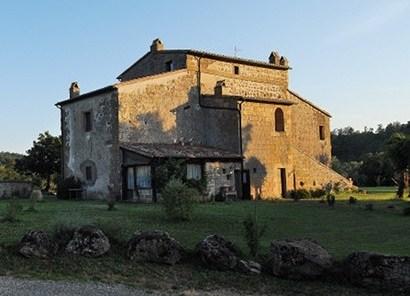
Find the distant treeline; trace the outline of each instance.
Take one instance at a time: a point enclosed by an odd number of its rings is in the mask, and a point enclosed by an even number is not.
[[[384,127],[380,124],[376,129],[366,128],[362,131],[355,130],[351,127],[336,129],[332,132],[332,152],[333,156],[332,163],[332,167],[344,176],[352,178],[355,183],[360,186],[385,186],[396,185],[395,174],[393,165],[387,154],[387,143],[394,134],[399,133],[410,135],[410,121],[403,124],[397,122],[391,123]]]

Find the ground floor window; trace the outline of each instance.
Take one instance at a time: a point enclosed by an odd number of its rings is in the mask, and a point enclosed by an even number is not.
[[[136,184],[137,188],[151,188],[151,166],[140,166],[136,167]]]
[[[200,180],[202,177],[202,168],[200,164],[187,164],[187,179]]]
[[[142,189],[147,189],[151,188],[152,183],[151,176],[151,166],[138,166],[134,167],[129,167],[127,170],[127,190]]]

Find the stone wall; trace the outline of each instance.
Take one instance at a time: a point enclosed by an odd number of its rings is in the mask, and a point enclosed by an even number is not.
[[[129,68],[125,73],[120,76],[121,81],[128,81],[133,79],[142,77],[150,75],[161,74],[159,73],[167,72],[166,63],[172,61],[173,69],[176,70],[186,68],[186,54],[169,54],[159,51],[157,52],[150,52],[145,56],[136,64]]]
[[[29,198],[31,194],[32,189],[32,185],[30,182],[14,181],[0,181],[0,198],[10,198],[14,196],[22,198]]]
[[[305,153],[295,148],[292,148],[292,159],[295,184],[294,185],[295,189],[299,189],[303,188],[308,189],[321,188],[329,182],[339,183],[345,188],[352,188],[352,183],[344,177],[331,169],[327,166],[319,162]]]
[[[240,169],[240,163],[222,162],[207,162],[205,165],[205,172],[208,184],[207,187],[208,197],[214,197],[220,193],[220,188],[223,187],[229,188],[229,191],[235,191],[235,178],[234,171]]]
[[[331,155],[331,143],[330,120],[329,116],[305,102],[291,92],[288,92],[288,98],[295,103],[291,108],[292,124],[292,145],[317,160],[330,165]],[[324,140],[320,140],[319,126],[323,126],[324,130]]]
[[[109,194],[120,195],[121,177],[117,131],[118,131],[117,93],[113,91],[63,105],[62,110],[63,159],[64,161],[64,177],[75,176],[83,182],[85,190],[83,194],[85,198],[98,199],[106,198]],[[92,122],[92,130],[88,132],[85,131],[85,123],[84,112],[91,112]],[[92,180],[87,182],[85,169],[88,166],[92,167]]]

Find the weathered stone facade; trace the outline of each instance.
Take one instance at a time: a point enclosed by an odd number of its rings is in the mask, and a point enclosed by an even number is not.
[[[243,152],[245,169],[249,170],[251,180],[252,196],[265,199],[279,197],[285,190],[318,187],[330,181],[349,184],[348,180],[337,174],[328,167],[331,155],[330,129],[329,125],[330,115],[289,89],[288,75],[290,69],[285,58],[273,52],[268,63],[229,57],[191,50],[166,50],[160,40],[155,40],[148,53],[119,76],[120,82],[112,86],[62,102],[62,126],[64,146],[64,175],[75,175],[85,180],[84,167],[95,167],[97,179],[89,181],[87,192],[97,197],[109,193],[121,194],[122,187],[120,143],[181,143],[224,149],[238,153]],[[81,116],[90,109],[95,127],[93,131],[84,133]],[[277,111],[283,116],[282,130],[277,130],[275,118]],[[209,185],[210,190],[217,191]]]

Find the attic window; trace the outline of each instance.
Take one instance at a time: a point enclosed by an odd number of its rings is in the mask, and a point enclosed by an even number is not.
[[[172,60],[167,62],[166,61],[165,67],[166,65],[166,71],[169,72],[174,70],[174,65]]]
[[[239,70],[239,66],[234,66],[234,73],[235,75],[239,75],[240,71]]]
[[[325,140],[324,126],[319,126],[319,134],[320,140]]]

